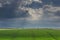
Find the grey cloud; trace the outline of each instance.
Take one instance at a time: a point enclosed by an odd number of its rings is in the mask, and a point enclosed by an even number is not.
[[[60,11],[57,11],[55,14],[55,16],[59,16],[60,18]]]
[[[45,24],[47,27],[47,25],[51,26],[58,27],[60,26],[60,7],[58,7],[54,6],[50,4],[48,5],[44,8],[43,7],[44,11],[43,9],[44,12],[43,17],[42,21],[43,20],[42,22],[44,26]]]
[[[38,2],[33,1],[31,4],[27,4],[26,7],[31,7],[29,8],[37,9],[42,8],[42,4]]]

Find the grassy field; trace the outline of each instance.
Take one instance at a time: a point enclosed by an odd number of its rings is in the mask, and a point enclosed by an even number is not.
[[[60,30],[52,29],[19,29],[21,30],[17,29],[12,29],[14,30],[0,30],[0,40],[60,40]]]

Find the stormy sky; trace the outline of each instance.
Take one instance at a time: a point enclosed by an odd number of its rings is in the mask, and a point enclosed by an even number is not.
[[[53,27],[55,28],[60,27],[60,0],[0,0],[0,27],[4,27],[3,28],[7,27],[11,28],[9,27],[16,27],[17,28],[22,27],[26,27],[29,28],[27,27],[31,28],[30,27],[34,28],[35,26],[35,28],[40,27],[50,27],[48,28]]]

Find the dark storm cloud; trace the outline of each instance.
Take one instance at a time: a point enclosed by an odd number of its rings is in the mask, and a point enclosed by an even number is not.
[[[29,17],[30,16],[28,12],[29,11],[18,10],[20,11],[15,13],[17,18],[22,18]]]
[[[56,6],[60,6],[60,0],[42,0],[43,2],[43,4],[49,4],[54,3],[51,5]]]
[[[20,6],[17,3],[19,0],[14,0],[11,2],[11,4],[8,5],[8,4],[4,4],[3,7],[0,7],[0,18],[28,17],[29,14],[28,14],[28,11],[23,11],[21,12],[21,11],[18,13],[15,12],[16,9],[17,9],[18,6]],[[43,4],[40,3],[38,2],[35,2],[33,1],[31,4],[28,5],[28,4],[25,7],[29,7],[33,9],[33,8],[36,9],[36,8],[42,8],[42,6],[44,4],[46,5],[46,4],[51,4],[51,2],[53,2],[53,5],[59,6],[60,5],[60,1],[59,0],[42,0],[43,1]],[[55,15],[59,15],[59,12],[57,12]],[[17,16],[16,14],[18,14]],[[21,1],[21,0],[20,0]],[[3,4],[3,3],[2,4]]]
[[[12,3],[8,5],[9,4],[3,4],[2,2],[3,7],[0,8],[0,18],[13,18],[15,16],[14,12],[16,5],[16,1],[12,2]]]
[[[43,4],[50,4],[52,1],[53,0],[42,0]]]
[[[52,0],[54,6],[60,6],[60,0]]]
[[[0,18],[15,18],[22,17],[26,17],[28,12],[26,11],[21,11],[18,13],[15,12],[18,7],[19,6],[17,2],[21,1],[19,0],[14,0],[10,3],[12,4],[3,4],[6,2],[2,3],[3,7],[0,7]],[[17,14],[19,15],[16,15]]]

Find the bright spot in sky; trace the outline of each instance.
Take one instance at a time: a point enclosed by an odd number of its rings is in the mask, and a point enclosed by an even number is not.
[[[42,3],[42,1],[40,0],[32,0],[35,1]]]
[[[0,3],[0,7],[2,7],[2,3]]]

